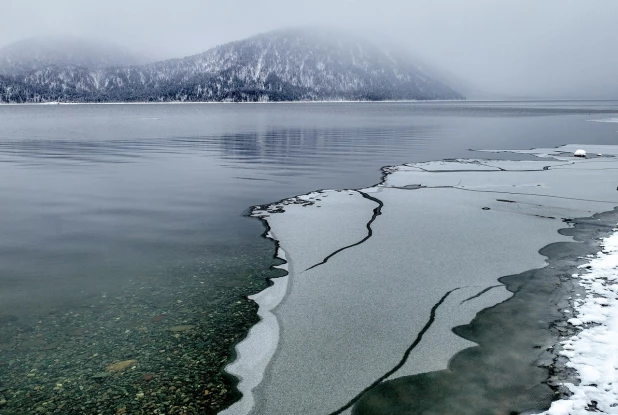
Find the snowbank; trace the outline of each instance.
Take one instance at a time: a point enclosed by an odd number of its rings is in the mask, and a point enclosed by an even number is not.
[[[603,250],[587,264],[580,267],[587,272],[575,276],[587,292],[585,299],[575,301],[576,316],[567,321],[572,325],[581,327],[581,331],[562,343],[563,351],[560,353],[569,359],[568,366],[576,370],[580,383],[576,385],[569,383],[565,384],[573,395],[568,398],[556,401],[552,405],[543,415],[583,415],[592,412],[606,414],[618,414],[618,228],[616,233],[602,241]]]

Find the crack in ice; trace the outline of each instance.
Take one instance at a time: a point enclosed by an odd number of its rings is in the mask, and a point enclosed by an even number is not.
[[[367,241],[373,235],[373,231],[371,226],[378,216],[381,215],[381,210],[384,205],[382,201],[359,190],[356,191],[365,198],[374,201],[379,205],[373,209],[373,213],[372,217],[366,225],[368,232],[367,236],[360,241],[350,245],[341,248],[333,252],[327,256],[320,262],[309,267],[304,271],[308,271],[316,267],[327,263],[329,259],[330,259],[339,253],[350,248],[357,246]]]
[[[489,291],[494,288],[502,287],[504,285],[493,285],[495,286],[491,286],[484,289],[478,293],[468,298],[461,301],[460,304],[460,305],[479,297]]]
[[[425,333],[430,329],[434,322],[436,317],[436,311],[454,291],[461,289],[461,286],[448,291],[442,296],[438,302],[433,305],[430,312],[430,317],[424,326],[418,333],[415,339],[405,352],[400,362],[353,398],[345,405],[339,409],[329,414],[330,415],[338,415],[351,407],[366,393],[387,379],[399,370],[406,362],[411,353],[420,343]]]

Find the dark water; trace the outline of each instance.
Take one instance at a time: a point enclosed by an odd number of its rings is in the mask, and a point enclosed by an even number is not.
[[[125,330],[142,330],[145,316],[172,315],[178,307],[188,307],[176,315],[174,323],[195,323],[198,314],[226,313],[230,319],[239,313],[220,304],[227,294],[247,295],[242,289],[266,277],[274,247],[260,237],[263,225],[242,215],[248,207],[323,188],[356,188],[378,183],[380,166],[456,157],[480,157],[468,149],[549,147],[569,143],[616,144],[618,124],[586,121],[618,116],[618,102],[477,103],[366,103],[288,104],[90,105],[0,106],[0,332],[0,353],[9,353],[17,365],[32,359],[19,354],[25,350],[43,350],[62,341],[44,326],[47,317],[62,315],[71,330],[87,330],[89,326],[105,327],[106,321],[137,320]],[[118,339],[123,330],[110,331],[106,341],[134,346],[138,340]],[[10,376],[0,383],[0,392],[13,393]],[[62,349],[92,352],[81,343]],[[109,345],[108,360],[120,360]],[[86,315],[83,307],[99,310]],[[124,310],[119,318],[112,310]]]
[[[479,312],[469,324],[452,328],[456,334],[476,344],[457,353],[448,361],[448,369],[397,378],[383,382],[360,397],[352,411],[353,415],[422,415],[454,414],[463,415],[496,414],[539,414],[547,410],[554,399],[567,399],[573,394],[565,384],[577,383],[579,378],[569,366],[570,360],[553,349],[561,340],[578,334],[578,329],[565,323],[565,315],[559,310],[569,306],[571,296],[582,288],[569,277],[585,266],[587,257],[592,257],[602,249],[600,241],[613,234],[618,214],[618,208],[586,218],[571,219],[572,227],[562,229],[559,233],[573,238],[574,242],[559,242],[548,245],[538,251],[548,259],[545,267],[503,277],[498,280],[513,294],[508,300]]]

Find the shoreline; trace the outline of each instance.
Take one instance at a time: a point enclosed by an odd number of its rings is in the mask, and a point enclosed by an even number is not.
[[[144,101],[106,102],[61,102],[53,101],[37,103],[0,103],[0,106],[6,105],[7,106],[40,106],[69,105],[144,105],[181,104],[185,105],[190,104],[304,104],[343,103],[417,103],[440,102],[471,102],[464,100],[383,100],[379,101],[357,100],[309,100],[305,101],[300,100],[296,101],[208,101],[170,101],[158,102]]]
[[[300,203],[304,207],[304,203],[308,203],[312,204],[316,203],[315,200],[321,193],[324,193],[324,191],[317,191],[319,192],[314,192],[307,195],[297,196],[293,198],[283,200],[270,205],[265,206],[256,206],[252,211],[252,215],[257,217],[264,222],[269,226],[270,226],[269,222],[265,216],[256,216],[265,213],[263,210],[260,213],[259,209],[264,209],[270,213],[280,213],[285,210],[285,206],[289,204]],[[465,339],[470,340],[478,344],[477,339],[473,336],[468,335],[463,332],[464,328],[468,326],[473,326],[474,322],[478,317],[480,315],[487,312],[487,310],[493,309],[499,306],[513,300],[519,291],[520,290],[512,290],[513,283],[505,283],[504,280],[515,279],[519,276],[523,275],[527,275],[531,272],[538,271],[544,272],[542,271],[551,267],[548,263],[545,267],[528,271],[523,272],[522,274],[518,274],[505,277],[502,277],[499,279],[501,283],[506,284],[510,291],[516,294],[511,297],[503,302],[499,302],[498,304],[488,308],[483,308],[482,310],[473,321],[466,326],[459,326],[456,331],[459,336]],[[393,383],[393,382],[397,383],[397,381],[391,379],[384,382],[380,382],[371,388],[369,388],[373,391],[366,391],[359,395],[357,400],[354,400],[353,403],[360,401],[358,404],[360,408],[362,408],[366,400],[375,400],[375,398],[368,398],[373,395],[378,394],[386,387],[382,385],[389,385]],[[376,187],[384,186],[384,184],[387,179],[392,173],[396,172],[397,167],[385,167],[381,169],[382,173],[382,180],[380,184],[376,185]],[[543,407],[547,407],[549,402],[551,402],[551,398],[558,389],[558,384],[551,384],[554,390],[548,394],[547,392],[544,392],[545,396],[549,396],[550,397],[549,401],[545,397]],[[551,246],[556,246],[559,244],[569,244],[573,242],[557,242],[546,246],[539,251],[541,253],[552,249]],[[558,161],[562,162],[560,158],[561,153],[559,149],[554,149],[555,152],[552,156]],[[248,413],[248,411],[233,411],[231,410],[222,412],[227,415],[244,413]],[[569,234],[569,230],[574,228],[566,228],[566,233],[564,228],[558,232],[562,235]],[[545,330],[547,335],[554,335],[560,331],[553,330]],[[562,315],[558,318],[554,319],[556,321],[566,321],[565,317],[566,316]],[[336,411],[332,414],[342,413],[349,406],[345,406],[341,411]],[[553,338],[552,342],[547,343],[547,340],[544,344],[557,344],[557,340]],[[380,413],[376,412],[376,408],[371,408],[367,413]],[[461,353],[469,353],[469,349],[464,349],[455,356],[457,356]],[[356,409],[354,413],[364,414],[362,409]],[[413,375],[412,378],[417,379],[423,375]],[[407,413],[405,408],[401,408],[402,413]],[[412,165],[403,165],[406,166],[412,166],[423,163],[416,163]],[[251,340],[255,343],[260,341],[259,340],[253,339]],[[492,160],[483,160],[489,164]],[[549,255],[548,259],[551,263],[551,255]],[[454,357],[449,360],[452,362],[456,358]],[[252,401],[254,399],[252,396],[248,398]],[[236,403],[241,406],[246,404],[246,402],[242,404]],[[238,362],[235,361],[232,365],[237,364],[238,366]],[[538,377],[538,373],[534,373],[532,374]],[[434,372],[428,372],[427,375],[430,375]],[[576,227],[580,223],[576,221]],[[568,280],[562,282],[566,283],[569,282]],[[485,290],[479,295],[482,295],[486,290]],[[452,363],[448,363],[451,368]],[[418,413],[413,411],[412,411],[409,413]],[[265,291],[269,290],[271,288],[267,288]],[[554,350],[552,345],[552,354]],[[431,399],[434,403],[435,405],[435,400]],[[563,391],[559,392],[564,395]],[[281,241],[277,241],[275,242],[281,243]],[[241,355],[241,361],[243,358],[241,353]],[[388,393],[392,395],[392,391]],[[440,399],[444,399],[443,395]],[[258,215],[253,215],[254,212]],[[417,381],[414,379],[413,383]],[[242,377],[242,375],[236,374]],[[423,382],[427,382],[424,379]],[[458,384],[460,382],[454,382]],[[263,389],[262,387],[257,389]],[[245,366],[247,363],[245,361]],[[545,381],[547,377],[543,380]],[[374,393],[374,388],[376,392]],[[537,405],[537,410],[539,408]],[[361,412],[356,412],[357,410]],[[618,206],[618,203],[615,204]],[[598,248],[598,245],[595,246]],[[547,359],[547,356],[544,357]],[[272,362],[269,364],[272,365]],[[546,366],[549,367],[552,365]]]
[[[573,291],[574,295],[569,297],[570,309],[565,311],[566,326],[563,325],[559,340],[554,351],[554,363],[551,368],[552,376],[547,382],[557,391],[557,398],[542,415],[552,415],[585,414],[591,411],[610,414],[614,412],[618,390],[614,385],[618,379],[618,370],[615,347],[618,336],[618,319],[616,289],[618,254],[618,207],[611,212],[594,215],[593,219],[602,223],[579,223],[579,230],[573,237],[590,248],[579,260],[584,263],[577,265],[570,276],[575,287]]]
[[[177,104],[187,105],[192,104],[321,104],[330,103],[335,104],[340,103],[344,104],[349,103],[369,104],[388,103],[415,103],[419,104],[438,103],[540,103],[545,102],[549,103],[572,102],[616,102],[618,100],[604,99],[549,99],[525,100],[475,99],[427,100],[382,100],[378,101],[360,100],[341,100],[273,101],[258,101],[254,102],[242,101],[172,101],[158,102],[144,101],[104,102],[62,102],[54,101],[34,103],[35,102],[17,103],[10,103],[0,102],[0,107],[5,106],[51,106],[60,105],[64,106],[71,105],[154,105]]]

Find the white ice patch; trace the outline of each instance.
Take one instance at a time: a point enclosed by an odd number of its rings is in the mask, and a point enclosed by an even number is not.
[[[618,118],[607,118],[603,119],[593,120],[589,120],[587,121],[594,122],[611,123],[618,123]]]
[[[581,327],[581,332],[562,342],[563,351],[560,353],[569,359],[567,365],[575,370],[580,381],[578,385],[569,383],[565,384],[573,395],[567,398],[553,402],[551,408],[542,415],[586,415],[591,412],[605,414],[618,414],[618,229],[613,235],[604,239],[602,243],[603,249],[587,264],[581,267],[590,271],[580,275],[580,284],[587,292],[585,299],[575,304],[576,317],[568,320],[570,324]]]
[[[258,293],[249,297],[259,305],[258,314],[260,322],[251,328],[246,338],[236,346],[237,359],[225,368],[227,372],[239,378],[238,390],[243,394],[242,399],[219,414],[222,415],[241,415],[248,414],[254,406],[255,402],[253,391],[261,382],[267,366],[271,360],[278,346],[280,326],[272,311],[278,306],[283,299],[287,291],[289,276],[273,279],[273,285]],[[287,261],[285,251],[279,247],[276,256],[285,261]],[[274,267],[288,271],[288,265],[285,263]],[[272,239],[272,235],[269,231],[268,237]]]

